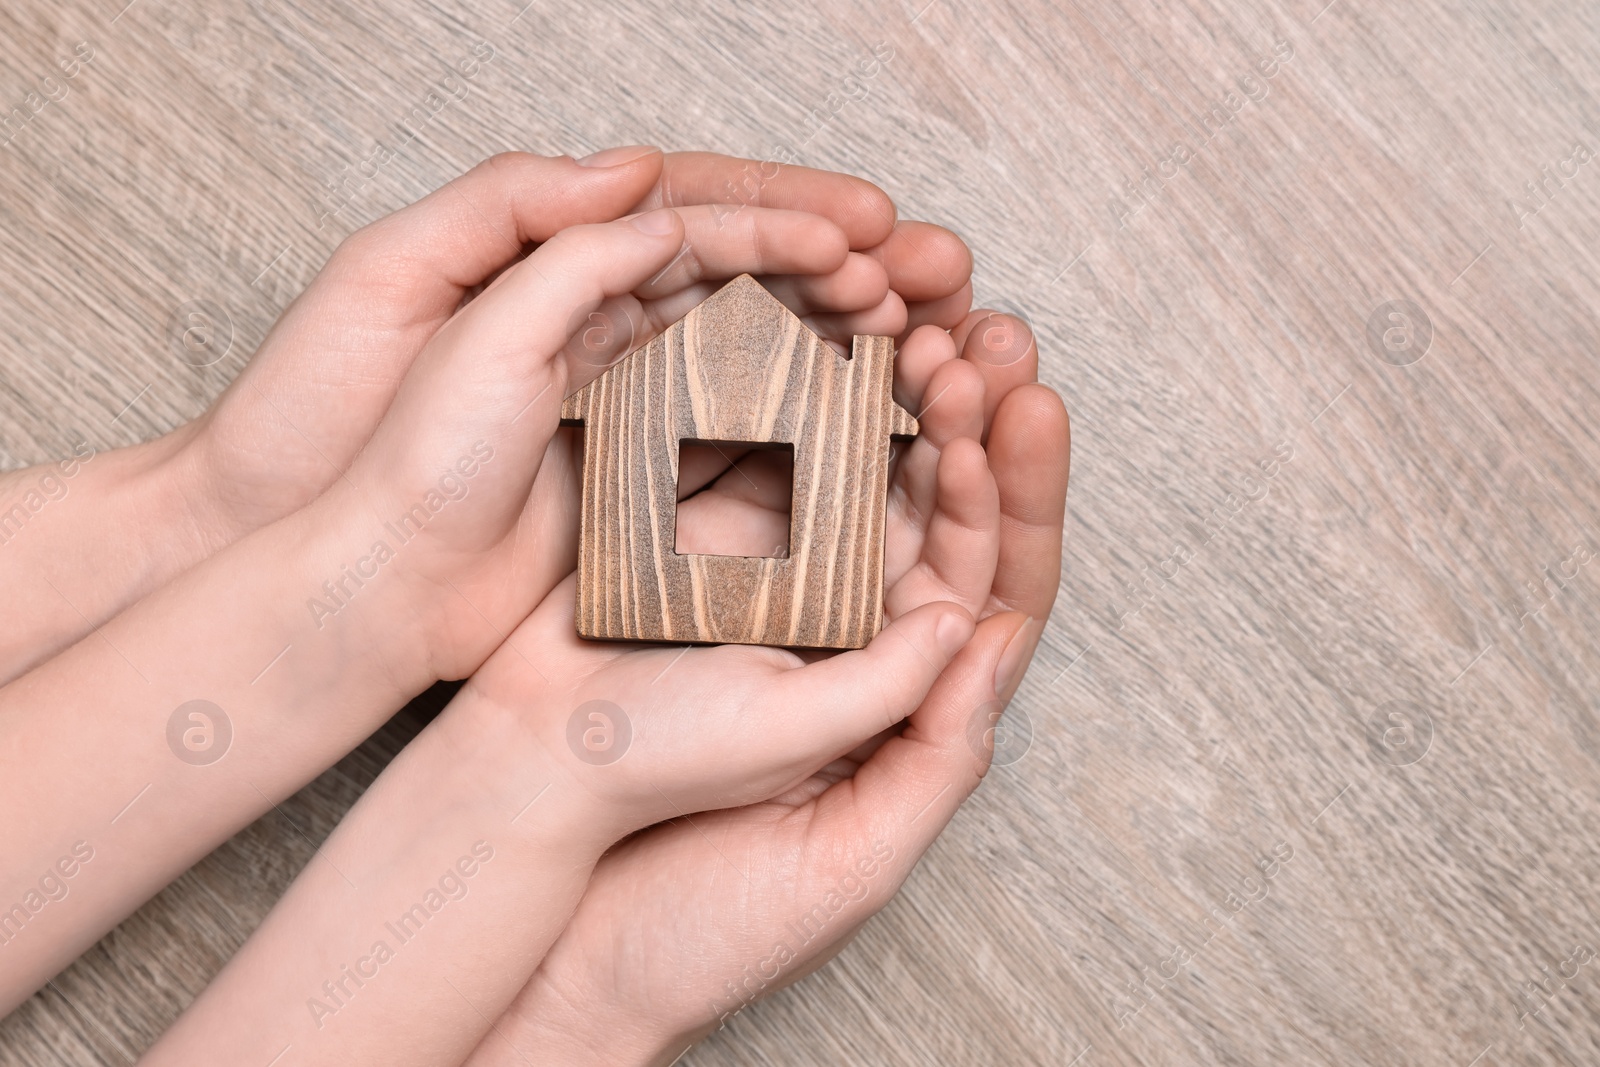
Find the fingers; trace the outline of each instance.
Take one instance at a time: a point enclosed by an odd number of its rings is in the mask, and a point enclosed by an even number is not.
[[[898,520],[917,532],[924,529],[933,513],[938,495],[937,474],[941,453],[951,442],[964,437],[976,442],[982,431],[983,385],[980,373],[967,362],[951,358],[936,365],[918,404],[909,409],[918,414],[920,435],[912,441],[894,472],[889,505]],[[896,544],[885,546],[891,583],[910,566],[917,553],[901,558]]]
[[[1048,616],[1060,579],[1062,529],[1070,464],[1070,425],[1060,397],[1045,385],[1027,384],[1011,391],[999,404],[987,445],[989,465],[998,486],[1001,516],[1001,539],[990,609],[1020,611],[1038,620]]]
[[[827,338],[847,345],[854,333],[874,332],[864,327],[894,324],[898,319],[893,303],[884,303],[890,294],[880,265],[858,253],[851,253],[838,269],[823,274],[762,276],[760,282],[814,331]],[[628,297],[632,305],[622,310],[633,317],[633,336],[647,338],[682,318],[721,288],[725,278],[698,282],[643,303]],[[627,333],[625,321],[614,317],[611,308],[601,310],[616,323],[619,332]],[[612,360],[626,354],[628,349],[614,351]],[[823,322],[820,316],[830,316],[829,321]]]
[[[922,409],[925,397],[931,396],[929,385],[934,374],[941,365],[957,358],[958,350],[949,333],[935,325],[923,325],[910,331],[896,353],[894,367],[894,395],[897,402],[914,413]]]
[[[842,314],[821,313],[804,316],[804,321],[814,332],[845,347],[845,352],[849,351],[848,340],[857,335],[895,336],[904,331],[906,320],[906,307],[900,295],[891,289],[879,304],[868,310]]]
[[[810,212],[831,219],[846,233],[851,250],[865,251],[884,267],[891,286],[909,308],[907,324],[891,336],[929,322],[948,329],[958,325],[970,306],[971,256],[963,241],[947,229],[922,222],[896,222],[894,203],[878,186],[853,176],[703,153],[671,153],[666,156],[659,181],[633,209],[720,202],[733,210],[719,213],[720,218],[731,219],[750,207],[763,206]],[[852,326],[856,334],[870,331]]]
[[[637,295],[644,300],[665,296],[706,279],[724,280],[742,273],[828,275],[845,266],[850,252],[844,231],[828,219],[804,212],[756,207],[725,218],[718,218],[713,207],[696,206],[676,209],[687,233],[684,251],[667,268],[638,288]]]
[[[724,462],[725,469],[712,487],[681,502],[677,510],[676,551],[683,554],[761,556],[780,555],[789,542],[793,473],[792,454],[780,449],[753,448]],[[680,467],[707,458],[724,461],[725,452],[718,446],[685,446],[680,451]]]
[[[938,680],[899,736],[890,738],[854,775],[850,798],[855,807],[855,822],[863,839],[891,842],[896,854],[896,869],[906,873],[942,830],[988,769],[1000,704],[996,690],[996,671],[1010,666],[1012,640],[1020,635],[1026,640],[1038,627],[1019,614],[1005,613],[983,620],[970,640]]]
[[[952,334],[963,358],[981,371],[985,383],[986,403],[984,414],[986,432],[1002,399],[1017,387],[1037,380],[1038,354],[1035,336],[1026,322],[1017,316],[981,309],[968,315]]]
[[[288,421],[296,430],[284,452],[305,443],[310,462],[333,472],[344,470],[370,437],[421,349],[473,289],[521,256],[526,245],[546,240],[567,226],[615,219],[646,191],[660,172],[662,157],[658,150],[642,150],[629,161],[606,167],[585,167],[567,158],[549,159],[517,152],[493,157],[420,201],[354,233],[343,242],[317,277],[276,323],[260,350],[218,403],[213,417],[252,434],[254,425],[277,427]],[[326,485],[307,485],[307,500]]]
[[[607,166],[585,166],[567,157],[547,158],[524,153],[508,153],[491,157],[421,200],[355,232],[339,246],[319,279],[331,284],[380,288],[400,316],[448,316],[465,292],[520,256],[528,244],[545,241],[568,226],[611,220],[625,213],[660,174],[663,160],[658,148],[637,147],[617,150]]]
[[[712,446],[701,446],[680,447],[679,464],[678,499],[682,501],[710,485],[748,454],[748,449],[730,447],[722,443]]]
[[[473,365],[484,368],[496,365],[498,355],[519,358],[525,353],[556,353],[566,345],[573,322],[582,320],[584,311],[599,307],[604,300],[631,292],[661,271],[683,248],[686,229],[677,211],[659,210],[608,224],[568,227],[548,240],[451,321],[439,337],[449,334],[450,345],[474,352]],[[586,383],[594,368],[570,367],[578,376],[566,384],[572,389]]]
[[[788,509],[789,479],[758,482],[761,488],[750,488],[740,479],[743,472],[742,468],[724,475],[716,490],[699,494],[681,504],[677,510],[675,550],[681,554],[698,554],[759,557],[785,555],[790,538],[790,513]],[[765,503],[746,497],[767,495],[776,498],[778,493],[766,494],[764,490],[780,487],[782,499],[773,505],[770,499]],[[747,489],[745,496],[737,495],[737,489]]]
[[[684,503],[679,509],[675,550],[681,554],[697,554],[760,557],[779,555],[788,546],[790,518],[788,513],[762,509],[721,495],[702,495]]]
[[[999,497],[995,482],[986,464],[983,448],[970,438],[960,438],[947,445],[938,462],[936,504],[926,524],[918,561],[894,583],[885,597],[886,611],[895,618],[919,605],[935,601],[948,601],[959,604],[975,616],[988,601],[995,573],[999,544]]]
[[[805,715],[787,715],[772,724],[772,729],[790,734],[785,743],[788,751],[807,754],[803,761],[815,767],[856,747],[867,738],[909,715],[921,702],[941,672],[973,633],[974,625],[968,613],[952,603],[928,603],[888,624],[864,649],[842,653],[783,673],[775,679],[778,699],[774,706],[805,710]]]
[[[406,472],[405,480],[436,478],[440,449],[457,450],[478,435],[509,461],[489,468],[530,484],[546,445],[558,424],[559,409],[568,384],[580,385],[593,377],[598,368],[559,359],[574,323],[606,299],[631,290],[662,269],[682,246],[684,228],[675,211],[664,210],[610,223],[570,227],[549,239],[441,329],[407,378],[367,453]]]
[[[763,206],[810,212],[831,219],[848,235],[850,249],[868,249],[883,242],[895,228],[895,209],[892,200],[876,185],[858,177],[796,166],[750,160],[700,152],[679,152],[666,155],[658,183],[635,205],[634,210],[713,203],[729,205],[735,213],[744,207]]]
[[[824,275],[782,275],[763,278],[763,284],[795,313],[802,316],[820,312],[840,313],[872,309],[880,304],[889,292],[888,277],[881,264],[863,253],[851,252],[839,269]]]
[[[828,852],[839,856],[873,855],[883,872],[872,884],[870,914],[894,893],[988,770],[1001,703],[996,694],[996,673],[1010,668],[1016,636],[1037,629],[1024,616],[1012,613],[993,616],[981,623],[898,733],[887,735],[847,782],[833,785],[816,799],[815,825],[829,827],[835,838],[828,841]]]
[[[977,440],[983,428],[982,416],[984,397],[984,383],[980,372],[965,360],[950,360],[937,366],[916,410],[921,430],[918,439],[939,450],[959,436]]]
[[[970,280],[957,291],[939,299],[908,303],[908,314],[907,333],[923,325],[933,325],[945,330],[955,329],[968,316],[972,300],[972,287]]]
[[[730,462],[730,469],[717,478],[716,495],[771,511],[787,511],[793,487],[792,453],[784,449],[770,448],[752,448]]]
[[[842,264],[816,262],[827,258],[819,255],[785,275],[776,262],[740,268],[763,276],[763,284],[815,331],[846,346],[854,335],[902,336],[918,325],[931,324],[943,329],[961,326],[970,306],[970,284],[962,273],[955,292],[939,292],[946,285],[930,273],[940,267],[915,255],[912,248],[898,254],[879,247],[849,254]],[[724,267],[689,274],[675,269],[641,295],[660,299],[659,305],[651,309],[651,316],[665,324],[681,317],[716,290],[714,284],[695,284],[701,277],[730,276],[738,271]],[[749,225],[761,208],[741,208],[736,214],[711,206],[702,213],[713,231],[727,231],[721,245],[737,244],[739,231]],[[970,262],[960,241],[938,227],[925,227],[936,234],[930,244],[948,268],[967,271]],[[789,250],[806,247],[803,239],[779,237],[762,233],[764,246],[781,239]],[[698,248],[705,240],[691,222],[692,241]],[[935,293],[933,300],[918,300],[915,294]],[[947,242],[956,242],[953,256]]]
[[[882,263],[890,279],[891,287],[909,302],[938,300],[960,291],[971,278],[972,257],[964,242],[951,231],[929,223],[907,221],[896,224],[892,235],[867,252]]]
[[[692,310],[721,287],[727,279],[743,273],[800,272],[766,277],[764,284],[799,315],[817,307],[840,311],[873,306],[888,289],[881,266],[867,257],[848,252],[842,231],[829,220],[799,212],[760,208],[746,210],[737,224],[717,225],[708,207],[678,209],[685,224],[686,248],[663,270],[634,292],[607,300],[575,326],[565,354],[571,360],[602,371]]]

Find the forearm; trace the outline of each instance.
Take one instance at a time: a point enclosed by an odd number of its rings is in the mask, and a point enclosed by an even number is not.
[[[336,617],[318,628],[306,605],[369,533],[361,524],[341,524],[307,510],[235,544],[164,586],[72,647],[0,690],[0,810],[7,813],[0,836],[0,1013],[8,1010],[184,869],[338,759],[430,680],[415,640],[398,637],[412,617],[403,580],[372,583]],[[74,849],[93,854],[68,877],[56,863]]]
[[[440,1064],[461,1062],[521,988],[571,915],[610,833],[597,826],[582,791],[533,745],[507,713],[477,705],[470,687],[377,779],[248,943],[191,1009],[147,1056],[149,1063],[267,1062],[292,1045],[296,1063]]]
[[[7,619],[0,631],[0,683],[9,681],[68,646],[119,611],[188,568],[218,547],[206,534],[211,518],[197,510],[199,469],[186,446],[197,431],[193,423],[163,437],[132,447],[102,453],[85,440],[62,460],[8,473],[0,481],[0,586],[7,598]]]

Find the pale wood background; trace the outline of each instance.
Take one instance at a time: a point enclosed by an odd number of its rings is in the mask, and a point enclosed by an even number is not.
[[[897,900],[833,967],[742,1015],[685,1062],[717,1064],[1592,1064],[1600,1061],[1600,962],[1551,981],[1579,945],[1600,951],[1600,605],[1593,566],[1536,600],[1527,587],[1597,542],[1596,238],[1600,238],[1600,165],[1582,165],[1530,219],[1512,201],[1583,145],[1600,151],[1600,15],[1586,3],[1412,0],[1064,0],[818,0],[778,12],[711,2],[595,5],[565,0],[319,4],[281,0],[8,0],[0,14],[0,105],[9,110],[82,39],[97,58],[1,155],[0,458],[10,466],[59,454],[82,435],[104,448],[150,436],[202,411],[341,236],[506,146],[558,153],[638,141],[760,155],[787,141],[810,163],[868,174],[895,194],[905,213],[952,224],[976,249],[979,298],[1028,310],[1076,424],[1063,596],[1013,715],[1032,723],[1032,749],[992,775]],[[188,873],[0,1027],[5,1064],[126,1064],[155,1037],[237,946],[415,722],[402,717],[338,768]],[[497,57],[418,140],[318,231],[318,196],[481,40]],[[198,297],[226,307],[237,331],[229,358],[201,372],[180,364],[164,340],[171,309]],[[1431,321],[1431,348],[1404,368],[1377,359],[1365,336],[1369,314],[1395,299],[1413,300]],[[1294,857],[1168,984],[1172,954],[1280,842]],[[1397,699],[1433,732],[1420,762],[1394,764],[1408,749],[1369,744],[1367,719]],[[891,64],[818,130],[804,118],[879,41],[895,49]],[[1213,138],[1201,120],[1281,40],[1294,53]],[[1544,1012],[1518,1025],[1532,979],[1554,991]],[[1247,478],[1276,448],[1293,453],[1270,480]],[[1126,183],[1158,171],[1137,214]],[[1193,158],[1160,168],[1178,141]]]

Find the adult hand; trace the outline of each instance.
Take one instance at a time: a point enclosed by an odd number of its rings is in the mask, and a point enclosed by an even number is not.
[[[922,415],[923,431],[895,475],[891,498],[896,525],[936,535],[941,516],[926,509],[927,481],[915,476],[943,446],[979,424],[1000,498],[1000,547],[991,588],[978,598],[979,629],[905,724],[824,767],[771,801],[678,819],[628,838],[599,861],[577,912],[523,991],[467,1062],[475,1067],[523,1063],[528,1056],[568,1063],[670,1063],[683,1049],[756,997],[788,985],[831,959],[893,894],[987,770],[995,720],[1020,683],[1056,594],[1069,455],[1069,427],[1057,394],[1037,384],[1034,339],[1023,322],[990,311],[968,315],[950,336],[925,328],[909,338],[897,362],[897,395]],[[732,543],[767,543],[786,522],[767,493],[762,456],[758,452],[679,508],[701,551]],[[888,599],[908,585],[943,586],[962,603],[960,566],[924,568],[891,539],[887,571],[898,579]]]

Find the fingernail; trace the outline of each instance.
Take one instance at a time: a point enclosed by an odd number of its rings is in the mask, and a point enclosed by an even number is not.
[[[664,208],[654,210],[634,217],[631,221],[634,227],[646,234],[653,236],[664,236],[674,233],[676,228],[675,211]]]
[[[936,625],[936,640],[946,657],[953,657],[963,646],[971,636],[974,626],[970,618],[960,611],[948,611],[940,618]]]
[[[575,160],[578,165],[593,168],[602,168],[620,166],[641,159],[647,155],[660,152],[659,148],[652,146],[635,145],[615,147],[599,151]]]
[[[1025,619],[1010,639],[997,664],[994,682],[994,691],[997,697],[1008,698],[1019,683],[1029,662],[1034,628],[1031,617]]]

